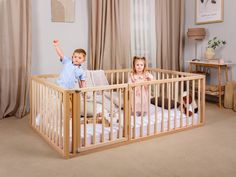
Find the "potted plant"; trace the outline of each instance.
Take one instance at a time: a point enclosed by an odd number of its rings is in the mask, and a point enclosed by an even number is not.
[[[222,46],[226,44],[226,41],[218,39],[219,38],[215,37],[214,38],[209,40],[208,43],[208,44],[205,54],[205,58],[208,59],[213,59],[215,54],[214,50],[217,48]]]

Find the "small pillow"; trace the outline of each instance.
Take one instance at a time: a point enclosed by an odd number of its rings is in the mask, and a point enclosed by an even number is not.
[[[102,70],[95,70],[91,72],[91,76],[94,86],[105,86],[109,85],[109,84],[104,71]]]
[[[163,107],[162,102],[162,97],[158,97],[157,105],[160,107]],[[168,98],[164,98],[164,109],[168,109]],[[173,100],[171,100],[170,103],[170,109],[173,109],[175,105],[175,101]],[[155,105],[155,98],[151,98],[151,104]],[[181,106],[180,105],[179,101],[178,103],[177,101],[177,107]]]
[[[114,91],[112,97],[113,95],[113,102],[118,108],[119,106],[119,93],[115,92]],[[124,106],[124,100],[123,93],[121,93],[120,98],[120,103],[122,109]],[[109,99],[111,102],[111,94],[106,92],[105,95],[105,97]]]
[[[86,109],[87,107],[86,112],[87,117],[92,117],[94,113],[93,106],[94,108],[94,103],[90,101],[87,101],[86,104]],[[102,113],[102,104],[98,103],[95,104],[96,108],[96,112],[95,114],[97,115]],[[85,115],[84,110],[84,103],[85,102],[81,101],[81,116],[84,116]],[[105,108],[104,110],[104,114],[107,114],[107,110]]]

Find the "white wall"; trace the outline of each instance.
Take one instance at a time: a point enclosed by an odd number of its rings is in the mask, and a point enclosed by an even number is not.
[[[75,48],[84,48],[88,53],[88,4],[87,0],[75,0],[76,4],[75,13],[76,14],[74,23],[67,23],[51,22],[51,0],[33,0],[32,3],[32,74],[58,73],[59,73],[62,67],[61,63],[59,61],[55,51],[52,45],[53,39],[59,39],[61,44],[61,48],[65,55],[71,56]]]
[[[208,40],[216,36],[220,39],[224,40],[228,43],[223,47],[218,50],[218,48],[216,54],[217,57],[221,57],[226,61],[231,61],[236,64],[236,57],[235,53],[236,49],[236,34],[234,34],[236,30],[235,9],[236,5],[236,1],[232,0],[225,0],[224,3],[224,22],[220,23],[216,23],[201,25],[195,25],[195,0],[186,0],[185,11],[185,34],[187,34],[188,27],[189,28],[198,27],[202,27],[206,29],[207,31],[207,35],[205,39],[201,42],[198,42],[198,57],[203,57],[203,54],[207,45]],[[185,61],[189,60],[194,58],[194,42],[190,40],[189,40],[186,35],[185,42],[185,52],[184,57]],[[235,64],[230,71],[230,78],[236,80],[236,69]],[[215,79],[211,79],[210,83],[211,82],[215,82]]]

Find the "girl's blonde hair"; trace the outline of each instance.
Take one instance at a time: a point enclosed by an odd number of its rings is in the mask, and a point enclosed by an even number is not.
[[[135,62],[138,60],[143,60],[144,62],[144,67],[143,71],[145,74],[146,70],[146,58],[144,57],[134,56],[133,59],[133,66],[132,67],[133,73],[137,74],[136,73],[135,66]]]

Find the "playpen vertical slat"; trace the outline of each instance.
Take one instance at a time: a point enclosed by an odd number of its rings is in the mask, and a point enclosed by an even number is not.
[[[200,86],[201,82],[199,78],[198,80],[198,124],[202,123],[201,122],[201,105],[200,107],[201,103],[201,92],[200,94],[201,88],[201,84]]]
[[[184,87],[183,89],[184,83],[184,81],[181,81],[181,85],[180,88],[181,86],[180,91],[180,96],[181,94],[180,98],[181,96],[180,100],[181,98],[180,104],[181,108],[180,119],[180,128],[182,128],[183,120],[183,91]],[[180,77],[183,78],[183,76]]]
[[[148,98],[147,102],[148,104],[148,124],[147,131],[147,135],[150,135],[150,124],[151,120],[150,115],[150,93],[151,95],[150,85],[148,85]]]
[[[176,92],[176,98],[179,103],[180,103],[180,99],[182,98],[179,98],[180,92],[179,93],[180,85],[181,85],[180,81],[177,81]],[[181,111],[181,107],[179,105],[179,111]],[[178,112],[176,109],[176,119],[177,119],[177,112]],[[177,75],[177,78],[179,78],[179,75]],[[180,114],[178,115],[180,116]],[[180,118],[181,117],[179,117],[179,118]],[[179,120],[180,122],[180,119]],[[177,123],[176,122],[176,124],[177,124]],[[177,121],[177,120],[176,120],[176,121]]]
[[[174,82],[171,82],[171,98],[173,101],[174,97],[174,93],[173,95],[174,91]],[[172,74],[171,78],[174,79],[174,74]]]
[[[50,131],[51,129],[52,124],[51,126],[51,121],[53,117],[53,105],[50,99],[50,102],[49,100],[49,96],[51,99],[51,94],[50,96],[49,91],[47,87],[45,85],[45,93],[47,97],[47,98],[45,99],[47,104],[49,101],[49,105],[52,106],[51,111],[51,115],[50,113],[49,116],[47,112],[47,124],[48,125],[47,128],[47,134],[49,141],[51,137],[50,133],[52,132]],[[48,106],[45,105],[45,109],[48,109],[46,107]],[[48,112],[48,110],[46,111]]]
[[[44,114],[43,116],[42,105],[41,107],[42,103],[42,95],[43,91],[42,93],[42,87],[40,83],[39,85],[39,111],[41,114],[40,129],[40,131],[43,135],[43,123],[45,119]]]
[[[46,96],[45,100],[48,100],[45,102],[49,102],[49,103],[51,106],[51,114],[48,115],[49,114],[45,114],[47,115],[47,124],[46,123],[47,127],[47,136],[49,139],[49,141],[51,137],[50,133],[51,135],[51,121],[53,114],[53,104],[50,104],[51,102],[50,98],[49,100],[50,94],[48,89],[49,88],[45,86],[45,90]],[[45,111],[47,109],[47,105],[43,104],[45,105]]]
[[[143,111],[144,113],[143,106],[143,95],[144,87],[145,86],[141,85],[141,125],[140,129],[141,133],[140,131],[140,137],[143,137],[143,127],[144,129],[143,124],[143,117],[144,119]]]
[[[119,73],[116,73],[116,83],[119,84]]]
[[[96,144],[96,93],[97,92],[93,91],[93,144]]]
[[[29,78],[30,82],[30,113],[29,118],[30,116],[29,123],[32,127],[32,121],[33,115],[32,117],[33,113],[33,106],[32,102],[33,98],[32,99],[33,95],[32,92],[33,94],[32,86],[33,88],[32,83],[32,79]]]
[[[103,143],[105,141],[104,134],[105,121],[104,116],[104,108],[105,110],[104,105],[104,90],[102,90],[102,139],[101,137]]]
[[[127,139],[127,135],[129,137],[131,136],[127,134],[131,132],[129,131],[128,133],[128,128],[131,129],[130,118],[131,120],[130,107],[130,103],[128,99],[128,91],[129,91],[127,87],[125,87],[124,92],[124,97],[123,95],[124,103],[124,110],[127,110],[128,107],[128,111],[124,111],[124,115],[123,119],[124,125],[123,124],[124,130],[124,135]],[[129,124],[129,128],[128,126]]]
[[[132,139],[131,134],[132,136],[132,127],[131,120],[132,122],[131,118],[132,110],[131,111],[132,107],[131,105],[133,100],[132,93],[132,87],[130,86],[128,86],[128,90],[127,94],[129,95],[125,98],[126,99],[124,100],[129,102],[125,102],[124,109],[128,108],[128,117],[126,117],[128,122],[128,127],[127,127],[128,129],[128,133],[127,131],[128,135],[128,140]]]
[[[48,124],[47,122],[48,128],[47,135],[50,141],[51,139],[51,134],[52,130],[51,132],[52,126],[52,122],[53,118],[54,114],[53,116],[54,110],[54,104],[53,103],[49,105],[51,105],[51,114],[48,116],[47,114],[48,118]],[[46,98],[48,102],[49,102],[53,101],[48,98],[51,98],[50,91],[48,88],[48,87],[45,86],[45,90],[46,92],[47,98]],[[45,109],[47,109],[46,107]]]
[[[56,134],[58,134],[57,130],[58,124],[57,126],[58,116],[59,116],[58,113],[58,91],[55,91],[55,95],[56,101],[54,104],[55,104],[55,118],[54,122],[53,135],[53,142],[55,143],[56,142],[55,137],[56,139]]]
[[[33,107],[34,109],[33,114],[34,112],[33,117],[33,125],[36,129],[38,125],[36,125],[36,121],[37,111],[37,107],[38,99],[36,98],[38,98],[37,94],[38,96],[37,91],[37,85],[35,81],[33,81],[33,91],[34,89],[33,98]]]
[[[192,80],[192,102],[194,102],[195,98],[195,80]],[[194,107],[193,108],[192,121],[192,125],[194,125],[194,118],[195,114],[194,116],[195,112]]]
[[[165,88],[165,84],[163,82],[162,85],[162,93],[161,91],[162,97],[160,98],[162,98],[161,102],[162,100],[162,115],[161,128],[161,132],[164,132],[164,96],[165,90],[164,92]]]
[[[201,121],[204,125],[205,123],[205,76],[201,81],[201,87],[202,85],[201,90],[201,99],[202,97],[201,102]]]
[[[52,108],[53,106],[52,111],[52,116],[50,118],[51,121],[50,126],[51,128],[50,129],[49,138],[51,142],[53,142],[54,126],[55,111],[55,102],[52,102]],[[54,99],[55,97],[55,91],[48,87],[47,88],[49,92],[50,98],[52,98],[52,95]]]
[[[174,129],[176,129],[176,121],[177,107],[178,92],[178,81],[174,82]]]
[[[187,104],[186,109],[187,107],[186,120],[186,128],[189,124],[189,107],[190,109],[189,101],[190,97],[189,99],[190,94],[189,89],[189,80],[186,81],[187,85]]]
[[[55,114],[54,116],[55,112],[55,103],[49,98],[52,98],[52,94],[54,96],[53,92],[54,94],[53,90],[52,90],[48,87],[46,87],[47,91],[49,95],[48,99],[51,100],[52,104],[51,103],[52,107],[52,113],[50,117],[49,118],[49,139],[52,143],[52,137],[53,127],[54,129],[53,125]]]
[[[42,90],[41,94],[42,92],[41,99],[41,111],[43,115],[43,132],[44,136],[46,133],[47,125],[46,127],[47,123],[46,125],[47,121],[47,117],[45,111],[44,113],[45,100],[46,96],[45,95],[44,87],[41,83],[41,90],[42,88],[41,92]]]
[[[86,91],[84,94],[84,101],[83,99],[84,103],[84,147],[86,147],[87,141],[86,137],[87,139],[87,133],[85,132],[87,132],[86,128],[87,118],[87,104],[86,99],[87,95],[86,97]]]
[[[118,101],[119,99],[118,106],[118,110],[119,108],[118,113],[118,122],[119,120],[118,125],[118,138],[120,139],[122,137],[121,122],[121,88],[119,89],[118,90],[119,95],[118,98],[119,96]],[[124,120],[123,123],[124,125]]]
[[[59,104],[60,108],[60,111],[59,109],[60,113],[59,126],[59,145],[62,149],[63,148],[62,139],[62,135],[63,137],[62,133],[63,129],[62,131],[63,127],[63,124],[62,124],[64,116],[64,110],[65,112],[63,104],[64,100],[63,95],[66,93],[62,92],[64,93],[60,93],[59,95],[60,101],[60,106]]]
[[[170,88],[171,90],[170,85],[171,83],[168,82],[167,85],[167,92],[168,96],[167,94],[168,100],[168,127],[167,128],[169,132],[170,129],[170,103],[171,99]]]
[[[114,79],[113,78],[114,74],[112,72],[111,74],[111,85],[113,85],[113,81]]]
[[[29,122],[31,126],[35,127],[35,121],[34,121],[36,116],[35,115],[35,97],[34,82],[32,78],[31,79],[30,85],[31,83],[30,91],[31,89],[30,96],[31,96],[30,99],[30,110],[31,108],[30,115],[30,122]]]
[[[40,92],[39,85],[36,81],[35,83],[36,93],[36,115],[39,115],[40,113],[39,109],[40,101]],[[40,126],[42,119],[42,114],[41,116],[41,120],[38,121],[40,121],[37,127],[37,128],[40,133]]]
[[[63,140],[64,140],[63,143],[64,156],[65,158],[69,158],[69,150],[70,136],[69,138],[70,134],[70,126],[69,128],[70,114],[69,108],[70,102],[70,97],[69,93],[65,92],[64,91],[63,100],[64,113],[64,117],[63,126],[64,130],[63,135],[64,133]]]
[[[78,124],[78,126],[77,130],[79,132],[75,134],[78,136],[77,141],[77,145],[76,150],[80,149],[82,147],[82,143],[81,139],[82,141],[81,130],[81,104],[82,106],[81,101],[81,92],[79,93],[77,93],[78,104],[77,111],[78,109],[78,113],[77,113],[79,118],[77,122]]]
[[[125,74],[126,73],[122,72],[122,83],[123,85],[125,81],[124,77],[125,79]]]
[[[161,75],[161,79],[165,79],[165,73],[162,73]]]
[[[41,93],[39,92],[41,92],[40,88],[40,84],[38,82],[37,85],[37,115],[40,115],[39,119],[40,117],[39,122],[40,120],[38,128],[39,132],[41,132],[42,126],[43,116],[40,111],[40,103],[41,105],[40,99],[41,101],[40,97]]]
[[[55,118],[54,116],[53,126],[52,139],[53,143],[55,143],[55,135],[57,134],[56,129],[57,126],[56,123],[58,116],[58,108],[57,110],[58,106],[57,107],[58,103],[57,105],[58,100],[57,95],[57,91],[54,91],[54,95],[56,99],[56,102],[54,102],[55,110],[55,115],[54,113]]]
[[[133,92],[133,94],[131,98],[133,98],[133,104],[132,102],[133,106],[133,120],[134,124],[133,131],[133,136],[135,140],[136,136],[136,103],[135,105],[136,99],[135,94],[136,90],[136,86],[135,85]],[[130,125],[131,127],[131,124]]]
[[[44,115],[45,116],[44,129],[45,137],[46,135],[48,139],[49,138],[48,134],[49,135],[48,131],[49,133],[49,125],[50,127],[49,122],[49,120],[48,111],[45,111],[46,110],[46,105],[48,104],[47,100],[48,102],[48,96],[47,92],[46,87],[45,85],[42,85],[43,87],[42,86],[43,90],[43,109],[45,112]]]
[[[111,93],[110,97],[111,95],[110,99],[111,97],[110,108],[110,139],[112,142],[113,138],[113,90],[110,90],[110,95]]]
[[[154,94],[155,98],[155,119],[154,130],[154,134],[157,134],[158,130],[158,123],[157,114],[158,116],[157,111],[157,105],[158,107],[157,103],[158,99],[157,94],[158,96],[157,89],[157,84],[154,85],[155,92],[155,96]]]
[[[31,79],[31,106],[29,107],[33,110],[31,110],[31,114],[30,119],[31,117],[30,123],[34,128],[35,126],[35,120],[36,116],[35,111],[35,86],[34,81],[35,80]]]
[[[39,97],[40,95],[39,102],[39,111],[41,115],[41,119],[42,118],[40,122],[41,123],[40,126],[40,131],[43,135],[45,133],[43,131],[45,118],[42,110],[42,97],[43,95],[42,86],[40,83],[39,85],[40,92]]]
[[[52,119],[52,123],[51,136],[51,140],[54,144],[55,127],[55,121],[57,112],[56,108],[56,104],[57,103],[53,102],[53,110],[54,114]],[[52,92],[55,99],[56,99],[56,91],[52,90],[50,91]]]
[[[53,138],[55,138],[55,142],[57,146],[58,144],[58,126],[59,128],[58,123],[59,123],[58,119],[59,119],[61,114],[60,113],[60,102],[58,101],[60,101],[59,97],[59,93],[57,91],[56,93],[57,100],[56,105],[56,131],[55,129],[56,133],[56,136]]]
[[[76,93],[78,92],[74,93],[73,92],[72,98],[72,102],[73,100],[72,105],[72,153],[75,155],[78,149],[79,144],[80,140],[80,130],[79,132],[80,122],[80,93]]]

